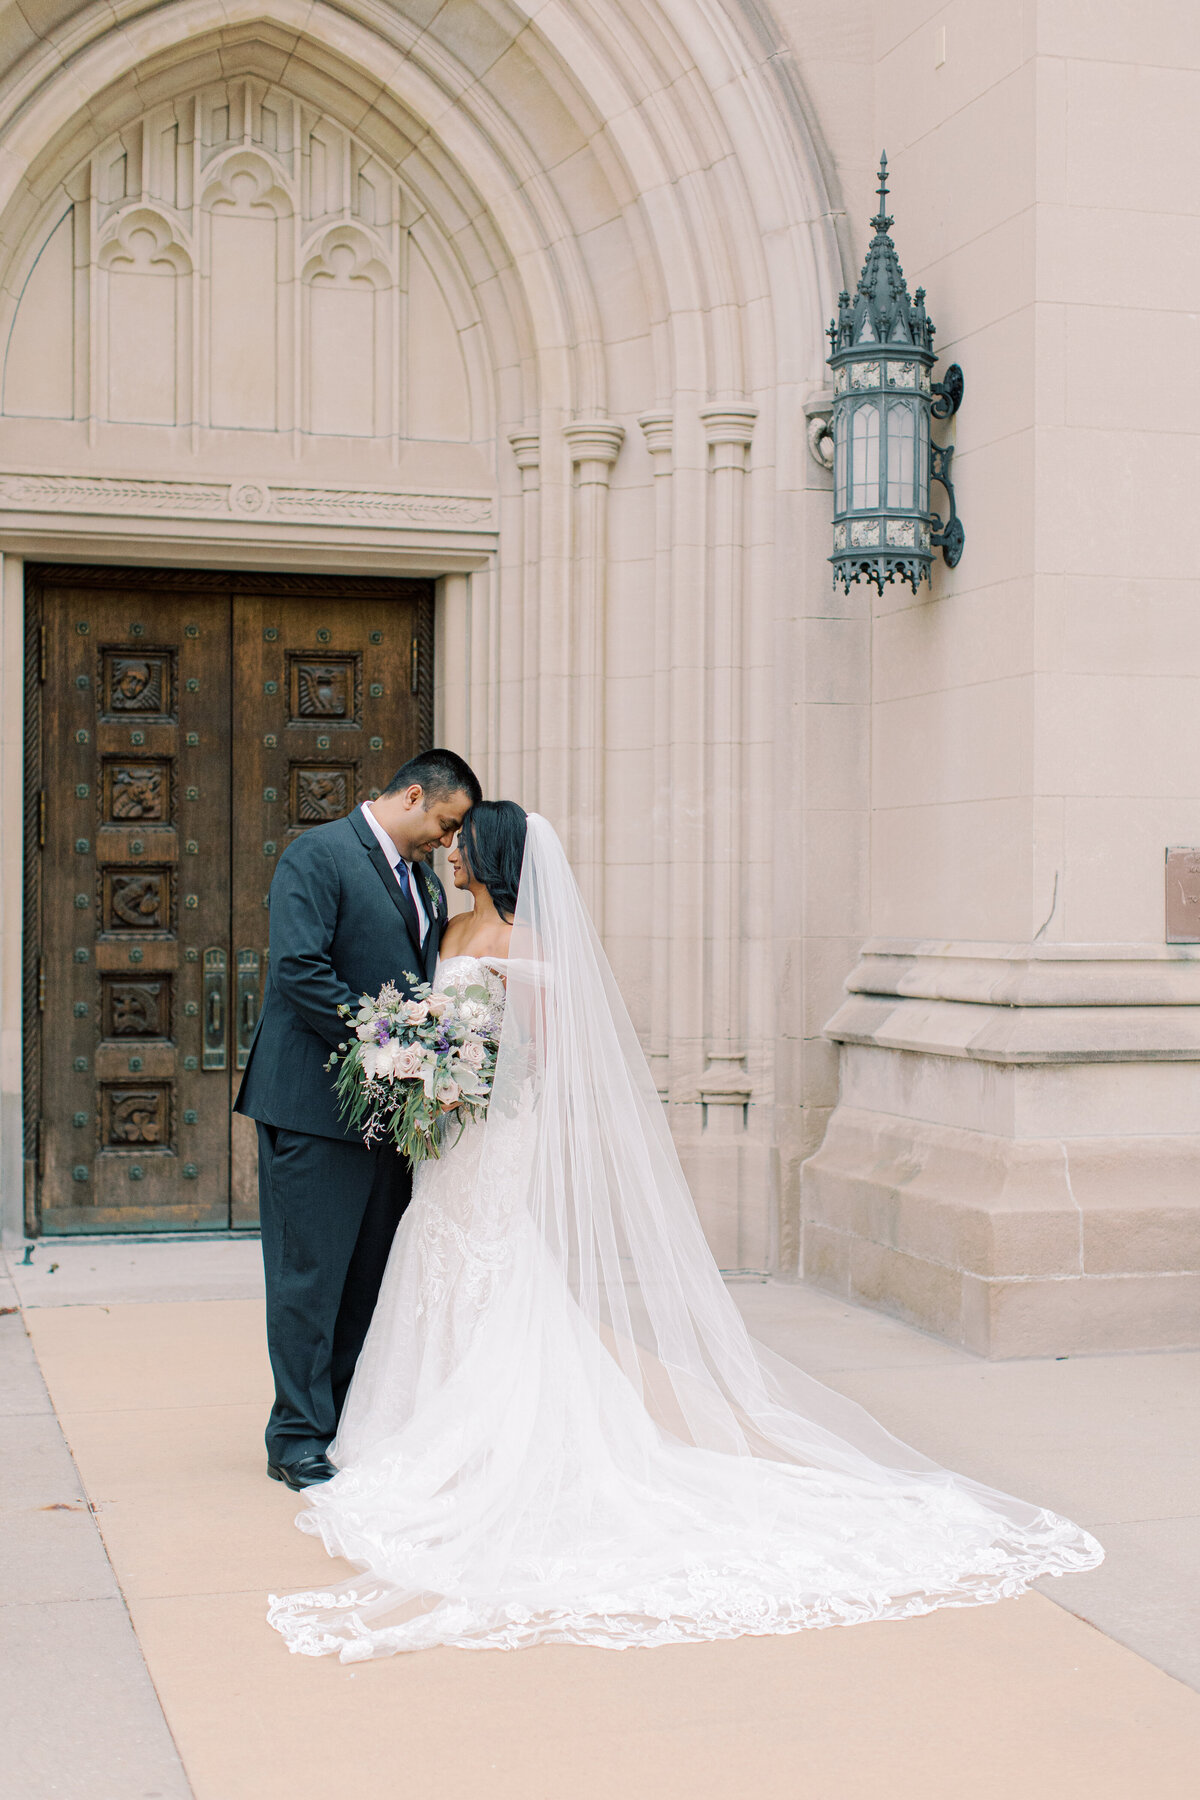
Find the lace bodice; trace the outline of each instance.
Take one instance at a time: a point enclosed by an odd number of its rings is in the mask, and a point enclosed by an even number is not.
[[[438,962],[433,983],[434,989],[443,989],[447,986],[479,985],[487,989],[497,1031],[503,1014],[506,992],[503,978],[497,971],[505,966],[506,959],[495,957],[479,957],[471,955],[455,955]]]

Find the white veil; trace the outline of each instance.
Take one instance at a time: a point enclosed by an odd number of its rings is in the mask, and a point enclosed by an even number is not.
[[[309,1489],[299,1522],[366,1575],[329,1593],[273,1598],[271,1620],[296,1650],[351,1659],[447,1642],[475,1647],[565,1641],[623,1647],[899,1616],[1017,1594],[1037,1576],[1091,1567],[1103,1552],[1070,1521],[946,1471],[895,1439],[865,1412],[752,1339],[707,1247],[643,1052],[558,837],[545,819],[531,814],[506,978],[507,1001],[491,1107],[476,1143],[421,1171],[332,1453],[342,1472],[324,1488]]]

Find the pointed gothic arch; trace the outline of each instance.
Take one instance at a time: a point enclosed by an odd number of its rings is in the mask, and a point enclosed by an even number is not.
[[[701,1197],[727,1263],[764,1267],[778,1257],[776,1099],[789,1103],[791,1077],[777,1067],[771,985],[746,978],[767,965],[774,926],[747,889],[766,878],[763,848],[745,835],[746,798],[773,785],[773,637],[791,573],[775,525],[809,480],[802,400],[823,382],[823,328],[842,280],[834,214],[792,77],[755,8],[713,0],[603,0],[540,9],[489,0],[435,14],[320,0],[171,0],[114,26],[111,13],[81,12],[68,47],[31,50],[0,105],[0,280],[0,341],[7,341],[69,196],[76,231],[100,230],[127,205],[156,208],[187,257],[170,276],[192,299],[174,312],[176,337],[201,343],[213,317],[211,222],[218,216],[273,232],[278,275],[270,365],[252,416],[213,411],[211,351],[194,351],[144,466],[222,475],[235,432],[254,449],[225,511],[268,555],[272,487],[290,466],[291,513],[359,522],[395,512],[419,440],[430,520],[454,493],[489,511],[495,529],[444,608],[444,725],[500,791],[513,788],[563,824],[638,1011],[682,1139],[707,1137]],[[74,331],[72,397],[57,389],[38,421],[41,463],[66,471],[137,463],[138,421],[106,419],[87,354]],[[357,343],[385,347],[332,397],[312,377],[312,295],[324,288]],[[426,369],[404,370],[406,334],[423,306],[427,331],[462,358],[462,402],[435,429]],[[665,793],[639,866],[622,809],[631,773]],[[326,437],[355,481],[301,487]],[[182,116],[188,103],[204,114],[202,155]],[[229,205],[207,206],[221,168]],[[636,919],[632,869],[650,923]],[[698,909],[688,891],[711,865]],[[434,569],[437,539],[418,539]]]

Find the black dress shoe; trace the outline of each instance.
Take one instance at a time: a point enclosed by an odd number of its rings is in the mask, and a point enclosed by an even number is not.
[[[267,1471],[270,1478],[284,1483],[293,1490],[299,1490],[329,1481],[338,1472],[323,1453],[314,1453],[302,1457],[293,1462],[285,1463],[268,1460]]]

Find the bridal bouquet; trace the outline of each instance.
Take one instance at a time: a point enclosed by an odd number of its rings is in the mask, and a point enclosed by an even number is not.
[[[340,1045],[324,1067],[337,1070],[335,1085],[343,1116],[368,1144],[388,1136],[413,1163],[441,1156],[450,1126],[457,1124],[459,1136],[469,1120],[482,1119],[487,1110],[498,1050],[499,1020],[485,986],[473,984],[436,989],[409,976],[411,996],[402,994],[393,983],[385,984],[376,998],[364,994],[356,1015],[348,1005],[338,1009],[348,1019],[353,1018],[353,1038]]]

